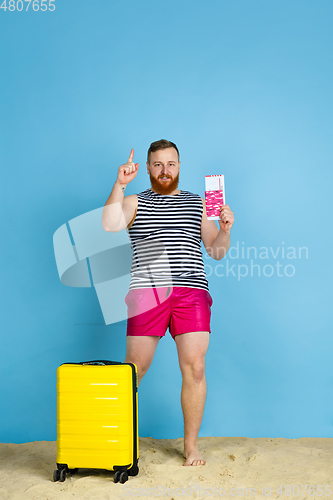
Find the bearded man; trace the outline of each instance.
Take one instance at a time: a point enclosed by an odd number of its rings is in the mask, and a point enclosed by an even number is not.
[[[197,441],[203,415],[206,397],[205,356],[209,345],[211,308],[212,303],[202,257],[201,239],[208,254],[214,259],[221,260],[230,247],[230,231],[234,221],[233,213],[228,205],[220,207],[219,229],[214,220],[207,220],[205,200],[198,195],[178,188],[180,165],[178,148],[174,143],[163,139],[152,143],[149,147],[146,164],[152,187],[136,195],[124,196],[126,187],[137,176],[139,164],[133,162],[134,152],[133,148],[127,162],[119,167],[116,181],[103,210],[102,221],[104,230],[114,232],[127,229],[133,251],[130,287],[125,299],[128,309],[126,362],[136,363],[138,373],[138,386],[151,365],[158,342],[168,329],[176,344],[182,378],[181,402],[184,419],[184,450],[185,466],[205,465],[206,461],[199,452]]]

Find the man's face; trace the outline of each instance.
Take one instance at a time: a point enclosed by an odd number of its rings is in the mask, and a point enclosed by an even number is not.
[[[173,147],[164,149],[151,153],[150,160],[150,165],[147,161],[147,171],[150,176],[150,178],[153,190],[160,194],[164,194],[165,195],[170,194],[177,189],[179,179],[180,161],[178,161],[178,155],[176,150]]]

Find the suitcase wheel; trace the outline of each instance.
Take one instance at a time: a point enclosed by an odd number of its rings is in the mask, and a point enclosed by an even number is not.
[[[53,476],[53,481],[56,482],[60,479],[60,472],[58,469],[54,471]]]
[[[61,469],[60,474],[60,482],[64,482],[66,478],[66,469]]]
[[[128,480],[128,473],[125,471],[121,471],[117,470],[114,475],[114,482],[117,483],[118,481],[123,484],[124,483]]]
[[[121,473],[119,477],[119,482],[123,484],[124,483],[128,480],[128,473],[125,471],[121,472]]]
[[[60,469],[55,470],[53,474],[53,478],[54,482],[61,480],[60,481],[60,482],[64,482],[66,478],[66,468],[61,468],[63,469],[58,470]]]

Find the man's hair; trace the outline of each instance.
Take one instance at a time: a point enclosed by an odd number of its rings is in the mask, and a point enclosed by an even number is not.
[[[147,157],[147,161],[150,165],[150,161],[151,153],[155,152],[159,150],[170,148],[174,148],[177,152],[178,156],[178,162],[179,160],[179,152],[177,146],[173,142],[163,139],[151,143],[151,144],[148,150]]]

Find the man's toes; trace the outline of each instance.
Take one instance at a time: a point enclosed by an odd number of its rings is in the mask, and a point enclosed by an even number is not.
[[[183,455],[186,460],[184,464],[182,465],[189,466],[194,466],[205,465],[206,463],[206,459],[205,461],[202,457],[200,458],[195,458],[195,456],[201,455],[198,453],[189,454],[186,459],[185,454],[185,452]]]
[[[202,459],[196,459],[198,460],[193,460],[192,465],[194,466],[205,465],[206,461]]]

